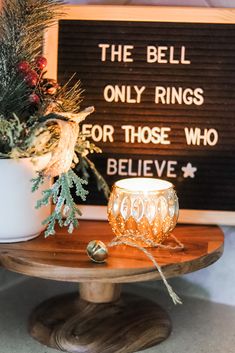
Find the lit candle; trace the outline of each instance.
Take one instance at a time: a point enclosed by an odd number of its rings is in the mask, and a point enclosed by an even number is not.
[[[177,222],[179,209],[177,196],[172,183],[160,179],[150,178],[131,178],[119,180],[115,183],[112,189],[108,205],[108,218],[113,231],[116,236],[124,237],[144,246],[154,246],[163,242],[174,228]]]

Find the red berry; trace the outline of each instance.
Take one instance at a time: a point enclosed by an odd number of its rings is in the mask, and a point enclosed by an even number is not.
[[[47,65],[47,59],[45,57],[41,56],[40,56],[38,57],[37,57],[35,61],[36,65],[38,68],[38,69],[43,70]]]
[[[29,97],[29,102],[36,105],[39,104],[40,100],[39,96],[35,93],[32,93]]]
[[[25,77],[24,80],[30,87],[33,87],[37,85],[38,79],[38,75],[35,70],[30,70]]]
[[[18,63],[17,66],[18,71],[22,73],[27,73],[30,69],[30,64],[26,61],[22,61]]]

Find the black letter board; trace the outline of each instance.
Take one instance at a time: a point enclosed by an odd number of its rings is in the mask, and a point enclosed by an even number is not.
[[[71,6],[66,8],[67,14],[46,34],[45,53],[49,60],[48,76],[53,77],[64,83],[76,72],[84,90],[84,106],[95,105],[95,112],[82,124],[84,132],[91,133],[98,146],[102,148],[103,153],[91,157],[110,186],[118,179],[137,176],[156,177],[168,180],[175,185],[179,197],[180,207],[180,222],[235,224],[235,121],[235,10],[215,9],[100,6]],[[82,206],[86,218],[106,218],[105,201],[101,193],[97,192],[94,182],[89,184],[90,194],[87,201],[88,206]]]

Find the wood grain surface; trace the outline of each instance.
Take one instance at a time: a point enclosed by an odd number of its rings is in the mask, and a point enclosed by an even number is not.
[[[81,282],[80,287],[80,294],[69,294],[50,299],[38,306],[33,312],[30,318],[29,329],[31,336],[45,345],[64,351],[74,353],[131,353],[155,345],[167,338],[171,330],[170,320],[166,312],[156,304],[146,299],[133,295],[120,294],[120,283],[127,282],[146,281],[152,279],[159,279],[159,274],[153,265],[141,251],[125,246],[119,246],[111,249],[107,262],[103,264],[96,264],[91,262],[86,255],[86,246],[90,240],[99,239],[107,243],[114,237],[108,222],[94,221],[80,221],[80,227],[70,236],[65,229],[59,229],[55,236],[45,239],[43,234],[31,241],[18,243],[0,245],[0,260],[5,267],[11,270],[33,276],[57,280]],[[161,266],[166,278],[197,270],[212,264],[221,256],[223,249],[223,235],[220,229],[214,226],[186,226],[178,225],[174,231],[174,235],[186,246],[183,251],[173,251],[158,249],[150,249]]]
[[[56,235],[45,239],[43,234],[32,240],[25,242],[9,244],[0,244],[0,261],[2,265],[10,270],[32,276],[63,281],[78,282],[88,282],[119,283],[145,281],[156,279],[160,279],[159,273],[148,258],[140,250],[125,246],[120,246],[109,249],[109,256],[106,263],[102,264],[96,264],[91,262],[86,255],[86,247],[89,240],[98,239],[103,241],[107,244],[113,237],[111,229],[107,222],[99,221],[80,221],[80,227],[71,235],[67,233],[66,229],[58,229]],[[222,255],[224,238],[221,230],[215,226],[177,225],[173,233],[186,247],[183,251],[173,251],[151,248],[151,252],[161,266],[166,277],[172,277],[201,269],[213,263]]]
[[[79,353],[128,353],[149,347],[158,343],[167,338],[171,330],[171,322],[166,312],[155,303],[143,298],[133,295],[123,294],[119,300],[111,303],[101,304],[95,304],[79,299],[78,293],[74,294],[65,295],[50,299],[39,305],[31,315],[29,325],[29,331],[32,336],[40,342],[48,346],[68,352]]]

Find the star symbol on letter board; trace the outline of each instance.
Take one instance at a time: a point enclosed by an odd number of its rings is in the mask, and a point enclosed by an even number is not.
[[[192,166],[192,164],[190,163],[186,163],[188,164],[180,169],[184,172],[183,177],[186,178],[191,177],[189,178],[194,178],[195,176],[194,174],[197,170],[197,168]]]

